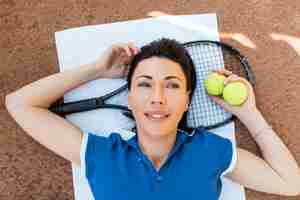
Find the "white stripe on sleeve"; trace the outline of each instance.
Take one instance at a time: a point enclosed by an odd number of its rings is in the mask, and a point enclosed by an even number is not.
[[[224,171],[223,172],[221,175],[221,177],[230,172],[234,169],[236,163],[237,157],[236,148],[237,147],[233,146],[233,142],[231,141],[232,152],[232,156],[230,164],[228,168]]]
[[[83,132],[83,137],[81,145],[80,153],[80,157],[81,163],[80,162],[81,167],[80,167],[81,169],[80,170],[83,177],[87,178],[86,175],[86,162],[85,155],[88,141],[89,133],[87,132]]]

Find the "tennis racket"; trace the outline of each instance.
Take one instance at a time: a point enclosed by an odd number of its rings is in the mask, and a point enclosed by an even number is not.
[[[235,48],[226,43],[214,41],[194,41],[186,43],[184,45],[191,57],[194,63],[196,69],[197,85],[192,98],[190,106],[187,113],[187,126],[190,128],[194,128],[201,127],[207,129],[211,129],[223,126],[237,119],[235,115],[226,111],[210,99],[206,93],[204,85],[204,81],[212,70],[220,69],[224,68],[249,81],[252,86],[255,86],[255,76],[245,56],[244,56]]]
[[[237,117],[228,112],[211,100],[205,92],[204,81],[212,70],[220,69],[224,68],[243,78],[247,79],[253,87],[255,84],[255,77],[247,60],[237,49],[225,43],[216,41],[201,40],[199,41],[194,41],[183,44],[194,62],[197,80],[196,86],[187,114],[187,126],[190,128],[200,128],[210,129],[220,127],[235,120]],[[124,103],[124,95],[127,95],[128,91],[128,85],[126,84],[119,88],[103,96],[89,99],[65,103],[59,103],[57,102],[50,106],[49,110],[61,116],[64,116],[69,114],[103,108],[121,110],[124,115],[134,120],[132,113]]]

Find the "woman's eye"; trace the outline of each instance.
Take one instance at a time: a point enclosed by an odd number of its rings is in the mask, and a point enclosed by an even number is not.
[[[175,88],[179,88],[179,85],[176,83],[171,83],[167,85],[169,86],[167,87]]]
[[[146,82],[141,82],[140,84],[139,82],[137,86],[140,87],[151,87],[151,84]],[[169,83],[168,85],[167,83],[167,88],[176,88],[174,89],[181,87],[176,83]]]
[[[151,84],[144,82],[142,82],[138,84],[138,87],[149,87],[150,85]]]

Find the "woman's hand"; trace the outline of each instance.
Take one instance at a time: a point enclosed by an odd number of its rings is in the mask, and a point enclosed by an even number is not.
[[[224,82],[225,85],[229,83],[238,81],[244,83],[246,86],[248,90],[248,95],[247,99],[242,105],[238,106],[233,106],[229,104],[221,98],[217,96],[209,96],[212,100],[222,107],[227,111],[235,115],[239,118],[241,118],[245,117],[250,114],[254,111],[257,111],[256,103],[255,99],[255,95],[251,84],[245,79],[236,75],[229,71],[225,69],[219,69],[217,70],[213,70],[213,71],[225,76],[226,78]]]
[[[94,64],[97,69],[99,69],[99,77],[106,78],[121,78],[127,76],[129,65],[128,65],[131,61],[134,56],[141,50],[137,47],[131,42],[128,43],[120,43],[114,44],[104,51],[100,58],[97,59]]]

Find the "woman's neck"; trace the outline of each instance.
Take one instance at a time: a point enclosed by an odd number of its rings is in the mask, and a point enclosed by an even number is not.
[[[174,145],[176,141],[176,135],[177,133],[175,129],[175,133],[168,134],[163,136],[164,137],[151,137],[151,134],[146,134],[142,132],[138,132],[138,142],[141,149],[144,154],[150,159],[157,170],[161,167],[167,158]]]

